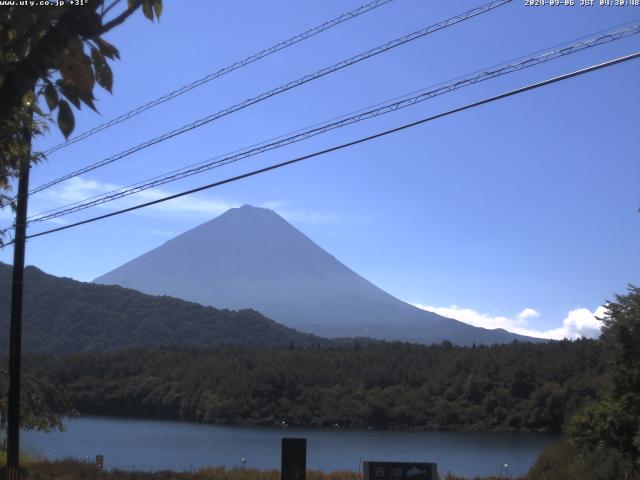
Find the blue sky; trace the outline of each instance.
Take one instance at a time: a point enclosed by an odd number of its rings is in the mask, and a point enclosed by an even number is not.
[[[592,313],[630,283],[640,284],[640,197],[640,141],[638,117],[640,61],[635,61],[468,111],[359,146],[159,206],[36,239],[28,242],[27,261],[50,273],[88,281],[228,209],[245,203],[273,208],[346,265],[399,298],[475,324],[554,336],[593,334]],[[583,36],[640,19],[640,7],[528,7],[516,0],[510,4],[303,86],[31,197],[31,214],[147,178]],[[77,134],[154,98],[355,7],[363,1],[264,2],[248,1],[224,2],[166,0],[162,21],[153,25],[139,14],[107,37],[121,52],[122,60],[114,63],[114,96],[97,89],[99,115],[85,110],[77,114]],[[481,1],[396,0],[383,7],[197,89],[133,119],[58,152],[32,170],[32,187],[316,70],[479,5]],[[313,151],[640,49],[640,34],[534,68],[476,85],[395,113],[149,191],[139,197],[61,219],[70,222],[167,193],[172,193]],[[38,139],[35,147],[45,149],[63,140],[55,127],[47,137]],[[0,260],[11,263],[11,249],[2,250]],[[33,226],[32,233],[58,224]]]

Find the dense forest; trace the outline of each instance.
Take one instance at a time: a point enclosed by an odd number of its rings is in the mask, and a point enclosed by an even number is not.
[[[530,478],[538,480],[550,480],[615,479],[640,480],[640,288],[629,285],[627,295],[616,295],[615,301],[607,303],[607,312],[603,320],[602,335],[598,342],[602,352],[602,361],[605,367],[602,383],[603,388],[598,401],[589,402],[573,416],[567,424],[563,441],[544,450],[529,473]]]
[[[291,425],[423,429],[514,430],[560,431],[566,419],[586,403],[599,397],[602,368],[599,342],[583,340],[541,344],[517,343],[487,347],[456,347],[447,342],[433,347],[402,343],[357,344],[342,348],[307,348],[249,349],[231,346],[202,349],[189,349],[174,347],[101,353],[84,353],[61,357],[31,358],[28,365],[35,375],[59,386],[73,406],[81,413],[176,419],[220,423],[273,425],[285,421]]]
[[[49,275],[34,267],[27,267],[25,274],[23,333],[23,350],[30,353],[61,354],[84,351],[103,351],[126,348],[141,348],[169,345],[209,346],[220,344],[241,344],[248,347],[303,346],[331,345],[329,340],[300,332],[277,323],[252,310],[221,310],[165,296],[153,296],[117,286],[97,285]],[[0,332],[8,333],[11,266],[0,262]],[[6,351],[9,341],[0,341],[0,352]]]

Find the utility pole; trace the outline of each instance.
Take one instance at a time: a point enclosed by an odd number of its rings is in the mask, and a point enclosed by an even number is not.
[[[9,373],[7,428],[7,480],[19,480],[20,422],[21,361],[21,345],[23,286],[26,234],[26,224],[29,181],[29,173],[31,157],[31,119],[23,127],[24,141],[27,147],[26,152],[20,160],[19,167],[19,178],[16,211],[14,250],[10,328]]]

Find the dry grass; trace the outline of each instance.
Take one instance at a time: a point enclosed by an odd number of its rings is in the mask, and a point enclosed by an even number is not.
[[[100,470],[95,465],[71,459],[53,462],[36,462],[28,464],[25,468],[25,479],[34,480],[160,480],[280,480],[280,470],[232,469],[227,469],[223,467],[206,468],[191,472],[175,472],[171,471],[143,472],[116,470]],[[361,480],[361,475],[355,472],[344,471],[327,473],[311,469],[307,474],[307,480]]]
[[[276,469],[272,470],[240,469],[227,469],[223,467],[206,468],[191,472],[176,472],[172,471],[144,472],[116,470],[101,470],[92,464],[70,459],[58,461],[38,461],[33,459],[26,459],[24,479],[29,480],[185,480],[280,480],[280,471]],[[324,472],[317,470],[308,470],[307,475],[307,480],[361,480],[362,476],[359,472],[344,471]],[[446,474],[440,477],[444,480],[469,480],[468,478]],[[498,480],[498,477],[476,477],[472,480]],[[0,474],[0,480],[4,480],[4,475]]]

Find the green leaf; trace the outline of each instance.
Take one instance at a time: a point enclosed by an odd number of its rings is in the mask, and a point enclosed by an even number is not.
[[[143,0],[142,6],[144,15],[150,20],[153,21],[154,17],[152,8],[150,0]]]
[[[159,19],[162,13],[163,5],[162,0],[154,0],[153,5],[153,7],[156,17]]]
[[[111,59],[117,58],[118,60],[120,57],[119,52],[116,47],[99,37],[94,40],[98,46],[101,53],[105,56]]]
[[[87,105],[93,110],[97,112],[97,110],[93,102],[95,98],[92,91],[86,92],[79,90],[75,85],[70,83],[63,80],[61,81],[57,81],[59,89],[68,100],[71,101],[79,110],[81,107],[81,101]]]
[[[99,51],[92,47],[91,51],[91,55],[93,62],[95,73],[95,77],[98,84],[111,93],[112,93],[113,77],[112,71],[105,58]]]
[[[70,38],[68,44],[71,50],[71,52],[75,54],[78,58],[82,58],[84,54],[84,46],[82,40],[77,36]]]
[[[60,91],[75,107],[79,109],[81,108],[80,99],[77,89],[74,85],[64,81],[65,80],[58,80],[56,83]]]
[[[56,88],[52,84],[48,83],[44,89],[44,94],[47,105],[50,111],[53,111],[58,105],[59,97]]]
[[[61,131],[67,139],[73,130],[75,125],[75,121],[73,113],[70,106],[66,100],[60,100],[59,105],[58,120],[58,124]]]
[[[80,92],[89,93],[92,91],[95,80],[93,72],[90,66],[90,59],[79,58],[76,54],[66,47],[56,59],[55,64],[64,80],[73,84],[77,87]]]
[[[95,98],[91,92],[87,93],[89,94],[80,94],[79,96],[80,100],[96,112],[98,112],[93,102]]]
[[[90,51],[92,61],[94,65],[98,63],[101,63],[105,61],[104,56],[99,50],[94,47],[92,47]]]

